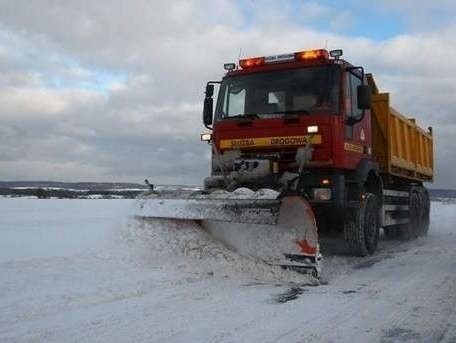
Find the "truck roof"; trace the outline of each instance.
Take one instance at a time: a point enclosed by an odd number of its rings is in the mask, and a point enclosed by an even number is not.
[[[236,68],[232,63],[233,69],[227,71],[226,76],[233,76],[254,73],[287,69],[292,69],[315,66],[328,65],[336,65],[351,66],[351,64],[341,58],[342,50],[336,50],[341,52],[337,57],[331,58],[330,53],[324,49],[317,49],[315,50],[308,50],[291,53],[277,55],[253,57],[242,59],[239,60],[239,64]]]

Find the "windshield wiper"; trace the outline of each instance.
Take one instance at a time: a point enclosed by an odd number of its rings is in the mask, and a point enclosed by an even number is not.
[[[278,111],[272,113],[275,114],[282,114],[286,115],[291,114],[297,114],[301,113],[303,114],[310,115],[310,112],[306,110],[302,109],[298,110],[294,110]]]
[[[251,118],[256,119],[260,117],[256,114],[252,113],[245,113],[243,114],[239,114],[231,116],[224,117],[223,119],[227,119],[246,118]]]

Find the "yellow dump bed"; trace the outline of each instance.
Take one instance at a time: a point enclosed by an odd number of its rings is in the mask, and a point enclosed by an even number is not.
[[[389,93],[380,93],[371,74],[367,74],[367,79],[373,90],[372,99],[372,113],[373,153],[375,158],[379,163],[381,172],[404,178],[429,182],[433,180],[434,161],[433,158],[433,141],[432,128],[429,128],[427,132],[416,124],[414,119],[406,118],[390,106],[389,99]]]

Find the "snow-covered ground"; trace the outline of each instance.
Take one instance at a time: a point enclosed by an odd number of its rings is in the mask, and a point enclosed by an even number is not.
[[[355,258],[333,253],[326,256],[324,268],[327,285],[307,286],[308,278],[262,265],[231,253],[206,236],[196,226],[162,223],[153,227],[149,225],[132,226],[127,219],[132,200],[75,200],[4,198],[0,200],[0,342],[105,342],[401,342],[405,341],[456,342],[456,204],[432,203],[432,221],[429,236],[409,243],[382,241],[378,254],[369,258]]]

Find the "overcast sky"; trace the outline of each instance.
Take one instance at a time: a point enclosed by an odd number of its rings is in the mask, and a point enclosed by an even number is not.
[[[115,181],[142,182],[146,177],[155,183],[199,184],[209,171],[210,152],[207,145],[199,141],[199,133],[206,131],[201,123],[203,89],[207,80],[219,79],[223,73],[223,63],[236,61],[241,50],[243,56],[281,53],[319,47],[342,48],[346,59],[365,68],[376,75],[377,83],[382,90],[391,92],[393,105],[403,113],[416,118],[422,126],[433,126],[436,139],[436,187],[456,187],[454,168],[456,164],[456,23],[456,1],[434,1],[388,0],[369,2],[360,0],[342,1],[198,1],[50,0],[0,0],[0,180]]]

